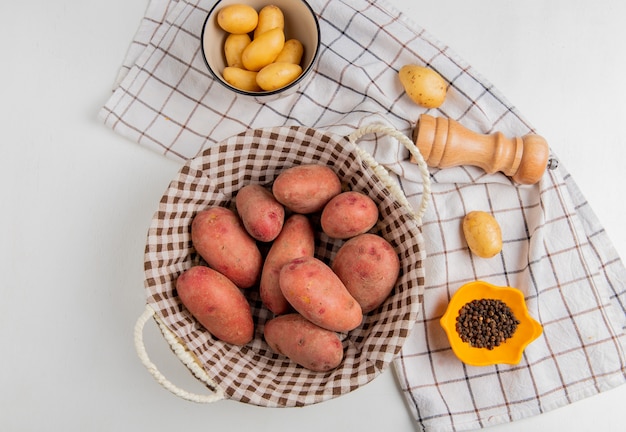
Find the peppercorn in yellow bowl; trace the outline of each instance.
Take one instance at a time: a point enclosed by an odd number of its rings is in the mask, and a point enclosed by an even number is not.
[[[520,362],[524,349],[543,333],[542,325],[530,316],[522,292],[516,288],[496,286],[483,281],[474,281],[461,286],[452,297],[440,322],[447,336],[453,351],[460,360],[469,365],[476,366],[484,366],[496,364],[516,364]]]

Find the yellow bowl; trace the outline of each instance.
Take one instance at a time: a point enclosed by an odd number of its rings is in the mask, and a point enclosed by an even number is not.
[[[518,364],[525,348],[542,334],[542,326],[530,316],[522,292],[516,288],[496,286],[483,281],[474,281],[461,286],[452,297],[444,314],[440,320],[441,325],[446,333],[452,349],[456,356],[466,364],[474,366],[484,366],[496,364]],[[507,305],[520,323],[512,336],[500,345],[492,349],[472,347],[469,343],[462,340],[456,329],[456,320],[462,307],[473,300],[493,299],[502,301]]]

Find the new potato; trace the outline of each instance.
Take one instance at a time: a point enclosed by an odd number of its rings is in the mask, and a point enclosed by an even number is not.
[[[260,10],[258,14],[258,23],[254,31],[253,37],[256,38],[263,33],[269,30],[276,28],[284,29],[284,15],[281,9],[275,5],[267,5]]]
[[[308,164],[289,167],[277,176],[272,187],[272,192],[277,200],[295,213],[308,214],[322,210],[328,201],[341,192],[341,182],[336,173],[326,165]]]
[[[294,259],[304,256],[313,256],[315,251],[315,244],[314,231],[311,223],[306,216],[298,214],[292,214],[285,222],[281,232],[272,244],[264,262],[259,288],[261,300],[266,307],[275,314],[282,314],[288,311],[290,307],[280,288],[279,281],[280,272],[283,266]]]
[[[235,198],[235,203],[237,211],[247,232],[255,239],[262,242],[269,242],[275,239],[280,233],[283,226],[285,214],[284,208],[274,197],[270,191],[261,185],[257,184],[248,184],[241,188],[238,192]]]
[[[315,257],[301,257],[293,260],[282,267],[279,278],[280,289],[287,300],[297,312],[313,323],[328,330],[340,332],[348,332],[359,326],[363,319],[361,307],[358,303],[350,294],[342,282],[329,266]]]
[[[361,192],[355,191],[348,191],[339,194],[331,199],[325,206],[321,215],[321,226],[323,231],[330,237],[340,239],[346,239],[368,231],[377,223],[379,214],[377,205],[373,200]]]
[[[266,91],[272,91],[283,87],[294,81],[302,72],[302,68],[297,64],[282,62],[274,62],[262,68],[257,74],[256,81],[260,88]]]
[[[337,253],[331,265],[332,269],[345,286],[348,291],[360,305],[364,314],[370,312],[380,306],[390,294],[396,283],[400,269],[400,261],[392,245],[382,237],[374,234],[366,233],[350,239],[343,244]]]
[[[298,314],[293,313],[277,317],[267,322],[264,328],[264,336],[267,343],[276,353],[284,355],[296,363],[310,370],[324,372],[337,368],[343,359],[343,349],[341,341],[336,333],[317,326]]]
[[[255,241],[246,231],[237,215],[229,209],[222,207],[212,207],[198,213],[192,221],[191,232],[192,244],[198,253],[210,267],[223,274],[240,288],[248,288],[254,285],[259,279],[262,267],[262,257]]]
[[[229,279],[220,273],[206,266],[194,266],[185,271],[177,278],[176,289],[181,302],[198,321],[215,337],[223,341],[237,345],[244,345],[252,340],[254,332],[254,325],[250,306],[243,294]]]
[[[244,34],[253,31],[257,26],[259,17],[257,11],[251,6],[243,4],[233,4],[222,8],[218,13],[217,18],[218,25],[226,32],[236,34]]]
[[[245,68],[250,71],[258,71],[269,64],[273,62],[284,47],[285,39],[283,30],[279,28],[275,28],[265,32],[253,39],[249,45],[243,50],[242,57],[242,61]]]
[[[502,235],[500,227],[495,218],[489,213],[482,211],[471,211],[464,217],[462,225],[464,236],[471,251],[480,257],[485,258],[490,258],[498,254],[502,248]]]
[[[234,67],[243,68],[242,54],[244,49],[250,44],[251,40],[248,34],[229,34],[224,43],[224,49],[227,66]]]
[[[304,47],[300,41],[296,39],[290,39],[285,42],[282,52],[280,52],[274,62],[291,63],[299,65],[301,61],[304,51]]]
[[[222,74],[225,81],[237,88],[241,90],[253,92],[262,91],[256,80],[257,72],[247,70],[242,68],[229,66],[224,69]]]
[[[445,100],[447,91],[447,83],[438,73],[429,68],[421,66],[409,64],[402,67],[398,73],[399,79],[407,94],[415,103],[427,108],[436,108],[442,105]]]

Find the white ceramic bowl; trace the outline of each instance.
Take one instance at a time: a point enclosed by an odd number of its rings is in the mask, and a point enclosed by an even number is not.
[[[310,78],[315,64],[319,56],[320,46],[320,27],[315,13],[305,0],[219,0],[211,9],[204,23],[201,37],[202,53],[206,64],[210,72],[218,82],[228,89],[238,94],[255,98],[260,101],[264,102],[279,98],[293,93],[302,87]],[[304,51],[301,63],[303,73],[294,81],[279,89],[271,91],[251,92],[242,90],[232,86],[222,78],[222,71],[227,66],[224,51],[224,42],[228,35],[217,23],[217,15],[220,9],[231,4],[247,4],[259,11],[265,6],[270,5],[278,6],[283,12],[285,19],[285,39],[297,38],[303,45]]]

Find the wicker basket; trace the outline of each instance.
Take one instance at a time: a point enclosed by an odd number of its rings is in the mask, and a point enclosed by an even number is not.
[[[197,402],[211,402],[225,398],[265,407],[303,406],[321,402],[349,392],[369,382],[387,368],[401,349],[418,316],[423,295],[425,254],[421,229],[421,219],[429,198],[429,175],[421,157],[408,138],[394,129],[373,124],[346,137],[334,135],[303,127],[285,127],[251,130],[233,137],[206,151],[183,166],[162,197],[149,229],[145,251],[145,269],[146,311],[139,317],[135,330],[135,343],[139,357],[158,382],[180,397]],[[269,186],[278,173],[289,167],[306,163],[325,164],[333,168],[348,189],[364,192],[379,204],[380,218],[374,230],[393,245],[402,261],[400,275],[391,296],[376,310],[366,315],[361,326],[347,334],[341,334],[344,348],[344,360],[338,368],[324,373],[310,371],[273,352],[262,338],[264,323],[274,315],[262,306],[257,289],[244,290],[251,305],[255,323],[255,337],[247,346],[236,346],[214,339],[183,307],[176,294],[175,283],[177,276],[191,266],[203,263],[189,240],[192,217],[200,210],[215,205],[231,207],[234,195],[245,184],[256,183]],[[379,132],[397,137],[420,161],[419,166],[425,184],[420,209],[415,213],[394,180],[373,158],[355,144],[363,134]],[[196,377],[205,383],[211,392],[206,395],[193,394],[179,388],[166,379],[149,359],[143,340],[143,327],[153,317],[174,352]],[[329,263],[344,241],[331,239],[318,232],[316,236],[316,256]]]

